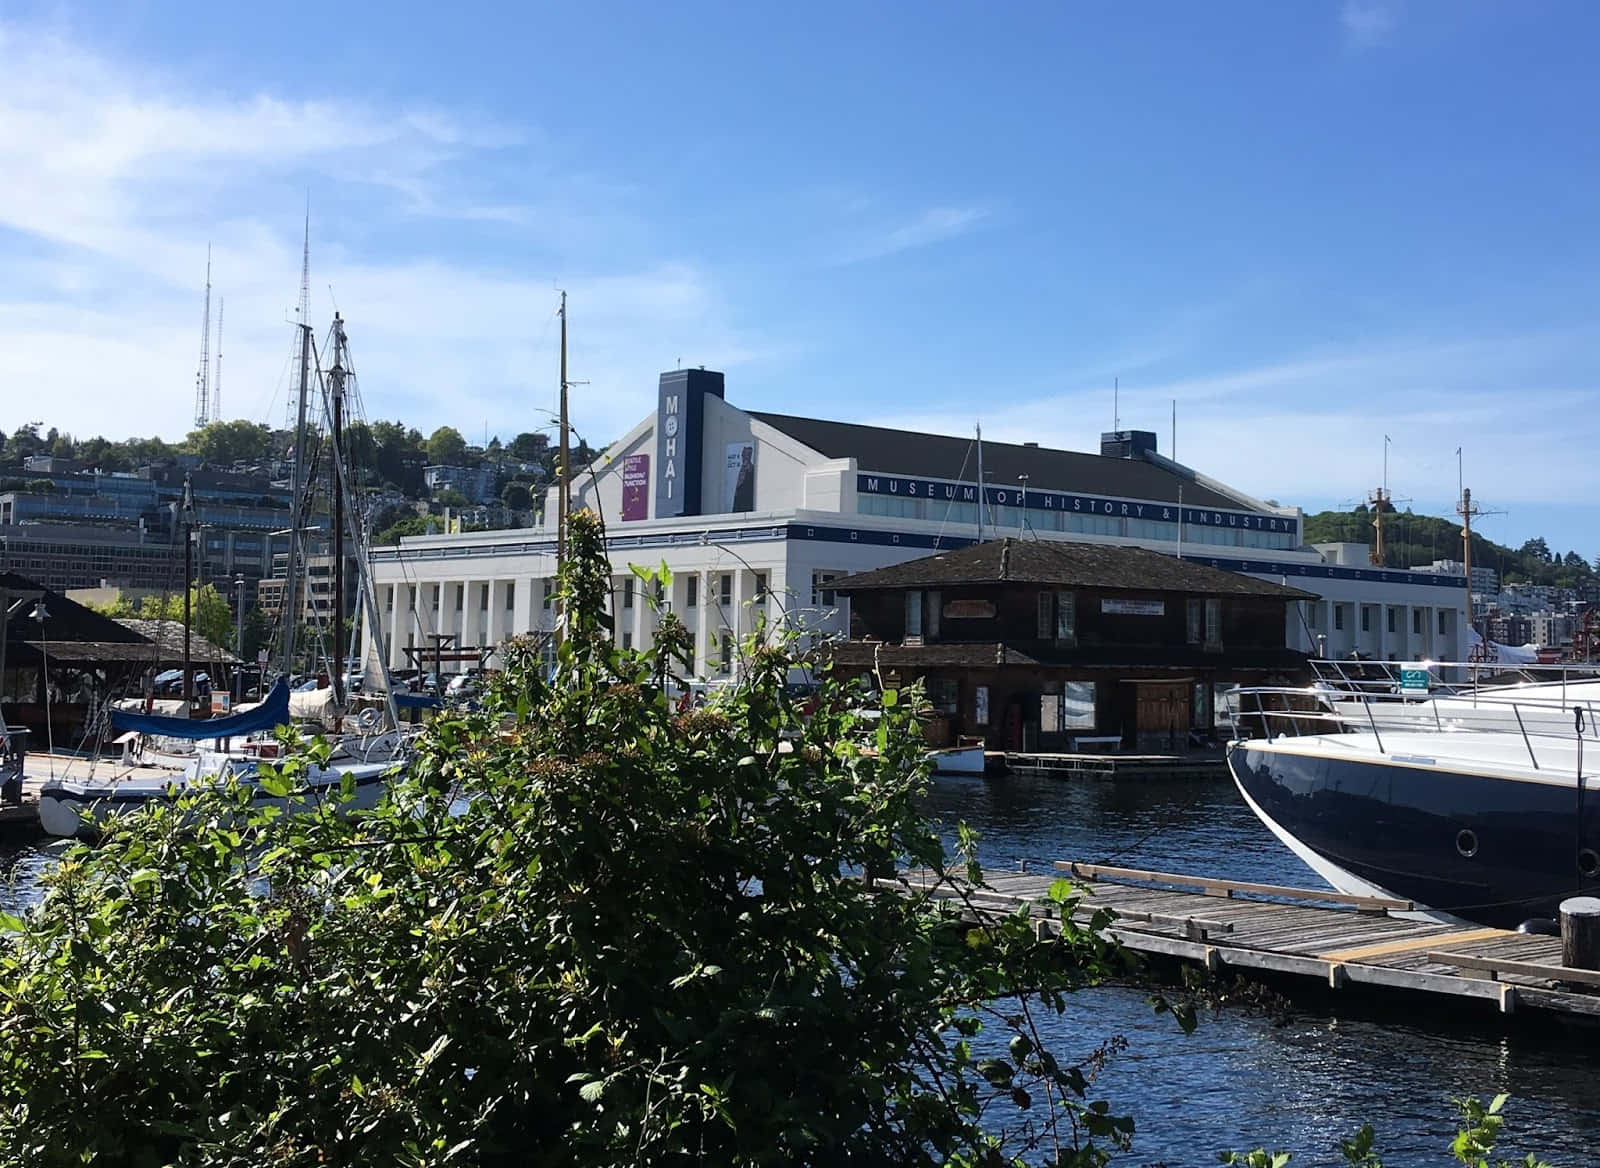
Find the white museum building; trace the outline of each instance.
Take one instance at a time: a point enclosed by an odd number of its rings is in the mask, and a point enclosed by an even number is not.
[[[1301,545],[1301,510],[1263,502],[1157,453],[1155,434],[1136,430],[1103,434],[1100,453],[1083,453],[744,410],[726,401],[722,373],[689,368],[661,374],[657,409],[573,478],[573,508],[596,508],[605,521],[614,582],[612,605],[617,639],[626,646],[648,646],[656,620],[630,565],[668,565],[673,577],[670,595],[661,597],[696,635],[696,674],[713,680],[737,669],[736,640],[758,627],[793,627],[812,637],[846,632],[849,615],[828,585],[840,577],[1002,535],[1133,544],[1294,586],[1321,598],[1290,606],[1284,644],[1316,655],[1464,661],[1465,580],[1448,574],[1371,567],[1364,544]],[[412,537],[372,552],[378,627],[365,643],[385,650],[391,669],[412,666],[441,633],[463,648],[496,646],[510,636],[552,630],[556,558],[555,489],[550,490],[543,527]]]

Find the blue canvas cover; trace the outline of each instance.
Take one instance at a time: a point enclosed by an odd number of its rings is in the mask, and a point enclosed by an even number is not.
[[[270,729],[289,722],[289,689],[286,681],[280,678],[259,705],[251,710],[221,718],[194,719],[143,714],[115,709],[110,716],[114,729],[182,739],[205,739],[241,736],[260,730]]]

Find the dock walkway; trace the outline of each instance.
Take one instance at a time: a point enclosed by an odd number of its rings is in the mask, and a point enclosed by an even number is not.
[[[1561,967],[1561,938],[1420,919],[1409,902],[1195,876],[1064,862],[1045,869],[984,870],[985,888],[967,890],[979,912],[1009,912],[1029,903],[1042,937],[1057,926],[1057,907],[1046,898],[1053,881],[1065,876],[1088,888],[1078,911],[1083,916],[1104,907],[1118,914],[1107,931],[1131,951],[1193,963],[1209,970],[1286,975],[1336,989],[1358,985],[1380,991],[1407,991],[1441,1000],[1476,999],[1505,1015],[1524,1010],[1600,1020],[1600,973]],[[878,883],[883,887],[927,888],[931,874],[915,870]],[[948,886],[935,894],[955,897]]]
[[[1109,753],[1008,752],[1002,755],[1005,771],[1065,777],[1110,780],[1133,779],[1206,779],[1226,777],[1228,773],[1225,758],[1220,752],[1208,751],[1169,755]]]

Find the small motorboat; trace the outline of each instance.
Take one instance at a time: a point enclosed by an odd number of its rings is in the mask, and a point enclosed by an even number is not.
[[[986,770],[986,752],[984,744],[978,743],[931,750],[926,754],[936,773],[952,775],[983,775]]]

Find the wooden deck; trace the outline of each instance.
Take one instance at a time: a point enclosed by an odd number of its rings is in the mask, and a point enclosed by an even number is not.
[[[1118,914],[1108,931],[1131,951],[1200,965],[1209,970],[1280,975],[1287,981],[1336,989],[1360,986],[1388,996],[1421,995],[1442,1003],[1469,998],[1500,1014],[1527,1012],[1600,1021],[1600,973],[1561,968],[1561,938],[1417,919],[1409,902],[1347,896],[1327,890],[1296,889],[1203,877],[1062,862],[1047,869],[985,870],[986,888],[970,890],[978,912],[1008,912],[1030,902],[1042,937],[1059,927],[1047,890],[1056,879],[1068,876],[1089,889],[1078,910],[1083,917],[1103,906]],[[927,888],[928,873],[909,872],[880,886]],[[955,891],[945,887],[937,895],[955,897]]]

